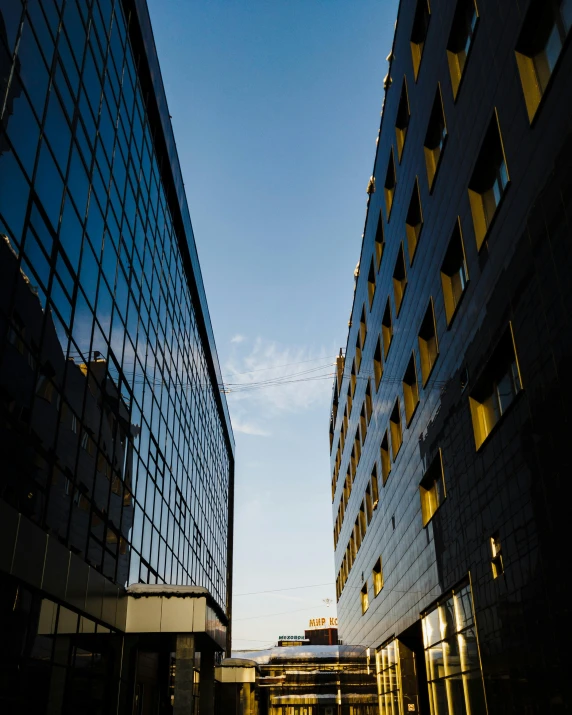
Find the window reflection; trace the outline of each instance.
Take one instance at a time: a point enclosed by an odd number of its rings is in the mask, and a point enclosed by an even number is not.
[[[431,715],[455,715],[459,713],[476,713],[485,712],[484,703],[484,694],[480,661],[472,608],[470,583],[455,590],[423,617],[422,621],[431,711]]]
[[[168,202],[160,178],[159,166],[120,6],[101,8],[108,18],[102,23],[99,6],[67,1],[61,20],[55,7],[33,5],[21,19],[18,3],[4,5],[0,18],[1,93],[4,106],[0,144],[0,286],[17,286],[13,308],[7,292],[0,295],[0,324],[10,327],[11,338],[0,366],[9,420],[1,435],[7,460],[0,482],[0,495],[49,530],[116,583],[135,581],[190,583],[207,586],[221,605],[226,603],[229,455]],[[197,495],[209,489],[214,498],[200,504]],[[195,463],[193,454],[210,453],[209,462]],[[30,449],[30,428],[39,435]]]

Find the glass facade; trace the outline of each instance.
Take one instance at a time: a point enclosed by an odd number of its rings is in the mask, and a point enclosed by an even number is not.
[[[455,589],[435,607],[424,615],[422,622],[431,715],[450,715],[460,713],[486,713],[482,676],[470,585],[466,584],[459,589]]]
[[[399,671],[399,645],[397,640],[393,640],[384,647],[380,648],[376,653],[376,670],[379,699],[379,712],[383,715],[401,715],[400,703],[401,699],[400,697],[401,679]]]
[[[138,18],[142,4],[108,0],[0,0],[0,235],[0,437],[3,456],[0,498],[48,532],[117,586],[136,582],[204,585],[224,611],[228,610],[230,514],[233,448],[226,408],[218,388],[208,324],[190,228],[179,199],[164,133],[165,117],[155,116],[163,98],[154,96],[145,50],[133,40],[141,34]]]

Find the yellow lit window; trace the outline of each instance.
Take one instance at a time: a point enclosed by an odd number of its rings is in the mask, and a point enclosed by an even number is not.
[[[362,445],[364,445],[366,439],[367,433],[367,420],[365,410],[365,399],[360,412],[360,424],[359,424],[361,440]]]
[[[395,462],[395,460],[402,444],[403,439],[402,434],[402,428],[400,411],[399,400],[397,398],[394,407],[390,416],[390,429],[391,439],[392,457]]]
[[[367,422],[368,426],[371,419],[373,408],[372,404],[371,387],[371,381],[372,380],[368,379],[365,396],[365,409]]]
[[[360,430],[358,425],[356,429],[354,440],[354,449],[356,460],[356,471],[357,469],[357,465],[359,462],[361,455],[361,449]]]
[[[382,472],[382,482],[383,486],[385,485],[389,476],[391,469],[391,461],[389,449],[389,445],[388,432],[386,431],[382,439],[380,447],[381,468]]]
[[[375,240],[375,248],[376,270],[379,270],[383,254],[384,246],[385,246],[383,224],[383,218],[381,210],[379,213],[377,226]]]
[[[370,523],[373,516],[373,503],[371,493],[371,484],[366,489],[365,497],[366,515],[368,524]]]
[[[437,454],[431,463],[419,486],[423,526],[425,527],[432,518],[439,507],[443,502],[445,498],[445,488],[442,455],[440,448]]]
[[[368,588],[367,581],[361,589],[361,604],[362,614],[365,614],[369,607]]]
[[[546,91],[557,62],[562,51],[563,45],[572,24],[572,0],[533,0],[530,4],[516,48],[516,57],[529,120],[532,121],[540,104],[542,97]]]
[[[382,320],[382,336],[384,351],[384,358],[386,358],[389,350],[393,334],[393,330],[391,314],[390,302],[388,297]]]
[[[412,264],[420,236],[423,226],[423,218],[422,214],[418,180],[416,177],[414,185],[406,218],[406,231],[409,259]]]
[[[363,305],[360,319],[359,334],[360,346],[362,349],[364,348],[367,336],[367,327],[366,320],[365,307]]]
[[[372,573],[374,593],[374,598],[382,591],[384,584],[381,555],[376,562],[373,568]]]
[[[401,244],[397,257],[393,275],[393,280],[394,294],[396,309],[396,314],[399,315],[399,313],[407,284],[407,280],[403,244]]]
[[[447,45],[447,56],[454,98],[456,99],[468,56],[473,43],[478,21],[478,13],[475,0],[458,0]]]
[[[396,139],[397,145],[398,161],[401,162],[402,155],[410,118],[410,112],[406,80],[404,76],[395,125]]]
[[[447,326],[451,323],[468,283],[468,274],[463,241],[462,237],[460,221],[461,220],[457,219],[447,250],[441,269],[441,280],[444,298]]]
[[[360,526],[359,514],[355,521],[354,528],[354,537],[356,552],[356,556],[361,546],[362,540],[362,534]]]
[[[445,147],[448,135],[443,107],[443,103],[440,85],[439,84],[435,97],[424,142],[424,152],[429,188],[432,190],[437,172]]]
[[[379,385],[381,381],[383,373],[382,351],[381,346],[381,340],[382,339],[378,338],[374,354],[373,361],[373,367],[376,390],[379,389]]]
[[[375,294],[376,282],[376,275],[374,267],[374,260],[372,256],[368,276],[368,297],[370,310],[372,306]]]
[[[372,508],[375,510],[379,502],[379,491],[378,486],[377,467],[374,463],[374,465],[370,479],[371,491],[372,504]]]
[[[509,327],[495,349],[485,369],[477,381],[469,398],[476,448],[479,449],[500,419],[512,404],[515,398],[522,389],[520,374],[511,325]]]
[[[409,426],[409,425],[419,402],[419,394],[416,369],[414,353],[412,354],[403,378],[404,405],[405,409],[406,425]]]
[[[431,299],[422,322],[418,338],[421,365],[422,383],[425,387],[432,371],[438,355],[438,344],[433,305],[432,299]]]
[[[509,182],[509,175],[500,132],[497,115],[495,111],[482,145],[468,189],[470,204],[478,250],[482,246]]]
[[[417,80],[427,34],[430,17],[430,10],[428,0],[418,0],[417,3],[410,42],[415,80]]]
[[[504,573],[504,568],[502,555],[501,544],[498,532],[497,532],[490,537],[491,559],[491,566],[494,580]]]
[[[365,500],[363,500],[360,509],[358,517],[361,536],[362,542],[365,537],[368,523],[366,515],[366,509]]]
[[[356,372],[355,360],[352,364],[352,367],[350,377],[350,387],[351,397],[353,398],[356,388],[357,383]],[[349,410],[351,415],[351,404]]]
[[[393,147],[390,153],[384,187],[387,220],[389,221],[396,185],[396,174],[393,150]]]

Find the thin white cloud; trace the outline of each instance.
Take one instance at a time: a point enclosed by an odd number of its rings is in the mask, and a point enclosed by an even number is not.
[[[231,338],[230,342],[234,344],[239,344],[245,341],[246,337],[240,334],[236,334]]]
[[[294,413],[310,409],[320,404],[327,406],[330,400],[333,381],[333,351],[313,350],[306,347],[290,347],[258,337],[253,343],[249,342],[247,351],[235,351],[225,366],[225,385],[228,391],[228,400],[232,407],[234,427],[237,421],[250,422],[249,415],[256,415],[258,421],[280,413]]]
[[[232,431],[255,436],[260,436],[265,437],[270,436],[271,433],[255,424],[255,423],[244,421],[240,419],[233,419],[232,423],[233,429]]]

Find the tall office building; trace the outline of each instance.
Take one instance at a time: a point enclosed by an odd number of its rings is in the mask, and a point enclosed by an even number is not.
[[[112,713],[191,712],[193,698],[200,699],[202,714],[212,711],[215,655],[228,650],[230,634],[234,444],[226,402],[219,389],[221,377],[187,204],[145,0],[0,0],[0,712],[5,713]]]
[[[385,86],[385,94],[346,349],[337,362],[330,430],[335,557],[340,639],[375,650],[380,712],[446,713],[567,712],[571,700],[565,680],[568,645],[561,631],[568,622],[564,545],[567,539],[568,423],[572,392],[567,375],[572,353],[572,97],[571,4],[570,0],[401,0]]]

